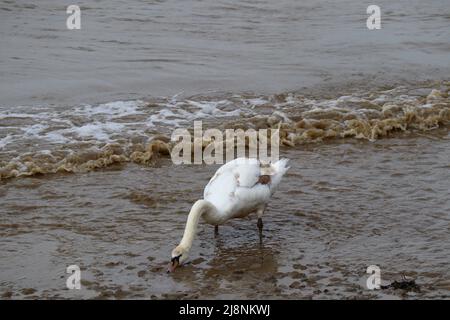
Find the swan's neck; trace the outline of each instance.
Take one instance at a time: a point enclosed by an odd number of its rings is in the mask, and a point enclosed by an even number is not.
[[[198,224],[201,216],[206,213],[215,213],[216,209],[213,204],[208,201],[204,200],[199,200],[195,202],[190,211],[187,221],[183,237],[179,245],[183,247],[188,251],[190,250],[193,241],[196,234]]]

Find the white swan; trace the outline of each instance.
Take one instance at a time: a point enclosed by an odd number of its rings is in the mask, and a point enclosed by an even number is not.
[[[257,213],[258,221],[257,225],[259,230],[261,239],[263,223],[261,219],[267,204],[271,196],[275,191],[285,173],[290,168],[287,167],[288,159],[282,159],[273,164],[263,165],[258,159],[239,158],[227,163],[218,169],[204,189],[204,198],[195,202],[189,213],[183,237],[180,243],[172,252],[168,271],[172,272],[178,265],[182,265],[187,259],[196,233],[197,226],[201,217],[208,223],[214,225],[217,233],[218,225],[225,223],[228,219],[244,217],[253,212]]]

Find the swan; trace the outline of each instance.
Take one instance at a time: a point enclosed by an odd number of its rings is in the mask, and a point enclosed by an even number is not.
[[[188,216],[184,233],[181,242],[172,251],[168,272],[172,272],[179,266],[186,262],[195,236],[198,223],[201,217],[206,223],[214,225],[216,234],[218,230],[218,226],[233,218],[242,218],[256,211],[258,219],[257,225],[261,242],[263,225],[262,216],[270,198],[277,188],[283,176],[289,168],[287,159],[282,159],[274,163],[265,164],[254,158],[238,158],[225,164],[218,169],[204,189],[203,199],[197,200],[192,207]]]

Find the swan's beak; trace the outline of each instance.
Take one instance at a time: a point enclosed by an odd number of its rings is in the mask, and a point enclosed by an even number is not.
[[[167,272],[170,273],[172,273],[179,265],[179,259],[172,259],[170,263],[169,264]]]

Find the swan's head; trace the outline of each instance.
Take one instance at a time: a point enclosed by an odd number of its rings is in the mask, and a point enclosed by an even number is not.
[[[173,272],[177,267],[181,265],[187,260],[188,256],[188,250],[179,244],[176,248],[174,248],[171,254],[171,261],[168,268],[168,272]]]

